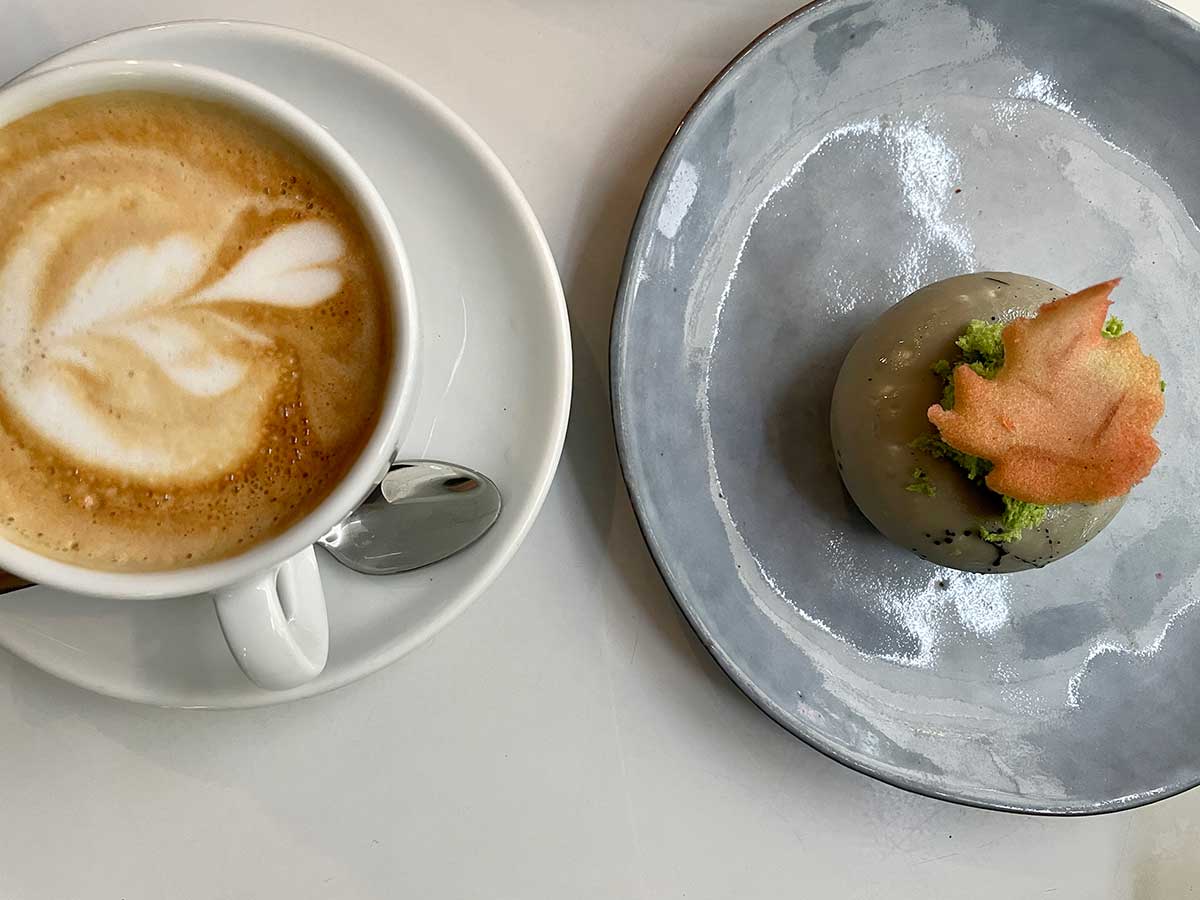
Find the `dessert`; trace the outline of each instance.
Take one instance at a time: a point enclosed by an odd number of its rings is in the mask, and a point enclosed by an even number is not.
[[[1136,337],[1107,313],[1115,280],[1070,295],[1048,282],[1015,273],[984,272],[947,279],[920,289],[886,311],[859,338],[844,361],[834,390],[831,420],[833,444],[843,481],[859,509],[886,537],[935,563],[971,572],[1008,572],[1043,566],[1082,547],[1116,515],[1131,487],[1147,475],[1160,453],[1150,433],[1163,411],[1163,386],[1157,363],[1142,353]]]

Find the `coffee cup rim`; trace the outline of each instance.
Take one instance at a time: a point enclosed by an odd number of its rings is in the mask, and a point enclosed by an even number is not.
[[[0,128],[28,114],[66,100],[119,90],[139,90],[214,101],[235,107],[296,144],[338,184],[356,210],[373,244],[391,299],[393,346],[379,418],[367,443],[345,475],[313,510],[280,534],[260,542],[239,554],[194,566],[157,571],[126,572],[93,568],[53,559],[0,537],[0,567],[27,580],[77,593],[109,598],[154,599],[205,593],[263,574],[318,540],[371,492],[391,464],[416,400],[418,389],[418,317],[412,275],[402,239],[380,194],[350,153],[322,126],[292,104],[256,84],[212,68],[170,60],[115,59],[78,63],[25,76],[0,87]]]

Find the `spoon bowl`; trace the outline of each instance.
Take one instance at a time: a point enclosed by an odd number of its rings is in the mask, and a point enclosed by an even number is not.
[[[420,568],[450,556],[481,538],[498,519],[503,502],[497,486],[486,476],[465,467],[437,461],[404,461],[395,463],[365,501],[317,542],[346,567],[364,574],[389,575]]]

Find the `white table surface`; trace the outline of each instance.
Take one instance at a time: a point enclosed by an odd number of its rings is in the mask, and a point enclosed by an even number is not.
[[[562,468],[540,519],[512,565],[475,606],[423,649],[363,682],[322,697],[281,708],[231,713],[166,712],[93,697],[0,652],[0,900],[190,900],[194,898],[808,898],[1184,898],[1200,893],[1200,790],[1129,813],[1067,821],[982,812],[908,794],[842,768],[786,734],[745,699],[698,645],[661,583],[636,527],[613,450],[606,379],[608,329],[620,261],[637,202],[659,152],[689,103],[733,54],[796,4],[794,0],[111,0],[0,0],[0,81],[70,45],[119,28],[191,16],[254,18],[319,32],[372,54],[425,85],[471,123],[508,164],[538,213],[560,266],[575,331],[575,403]],[[1200,0],[1178,0],[1179,7],[1200,18]]]

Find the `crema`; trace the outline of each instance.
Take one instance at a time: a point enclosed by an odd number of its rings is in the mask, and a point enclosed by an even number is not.
[[[31,114],[0,130],[0,535],[44,555],[106,570],[162,570],[225,558],[286,529],[325,498],[357,457],[377,423],[392,350],[390,299],[374,247],[349,199],[328,174],[272,129],[226,106],[155,93],[122,91],[74,99]]]

